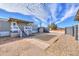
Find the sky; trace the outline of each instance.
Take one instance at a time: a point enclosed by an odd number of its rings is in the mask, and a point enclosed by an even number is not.
[[[57,24],[57,26],[61,28],[68,27],[72,26],[79,23],[79,22],[75,21],[73,20],[75,20],[75,16],[77,12],[77,11],[79,8],[79,4],[71,3],[73,4],[69,3],[0,3],[0,18],[6,18],[4,19],[12,18],[16,18],[28,21],[31,21],[35,23],[36,25],[41,26],[46,26],[44,27],[49,26],[47,25],[53,23]]]

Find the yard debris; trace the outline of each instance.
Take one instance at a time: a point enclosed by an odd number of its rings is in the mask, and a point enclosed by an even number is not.
[[[58,38],[53,42],[56,43],[59,39]]]

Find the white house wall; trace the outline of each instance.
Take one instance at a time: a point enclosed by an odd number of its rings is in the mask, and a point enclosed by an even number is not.
[[[10,34],[10,23],[6,21],[0,21],[0,37],[5,36],[9,36]]]
[[[6,21],[0,21],[0,31],[10,31],[10,23]]]
[[[10,36],[10,32],[8,31],[3,31],[1,32],[0,33],[0,37],[6,36]]]

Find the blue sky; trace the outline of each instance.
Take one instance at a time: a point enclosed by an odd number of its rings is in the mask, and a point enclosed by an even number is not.
[[[11,18],[16,18],[29,21],[33,21],[36,25],[40,26],[40,22],[41,24],[41,26],[46,26],[51,23],[53,22],[54,23],[58,25],[58,27],[64,28],[65,27],[73,26],[74,25],[79,23],[75,21],[74,21],[76,13],[79,8],[79,4],[71,3],[73,4],[65,3],[47,3],[49,4],[43,3],[35,3],[37,4],[30,3],[32,4],[24,3],[0,3],[0,18],[7,18],[5,19],[9,18],[13,17]]]

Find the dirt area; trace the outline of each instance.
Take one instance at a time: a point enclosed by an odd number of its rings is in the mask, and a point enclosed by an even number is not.
[[[39,35],[32,38],[34,38],[39,39],[44,41],[48,41],[53,38],[57,36],[55,35]]]
[[[66,34],[59,32],[54,32],[56,31],[49,33],[42,34],[44,33],[41,34],[26,38],[22,39],[17,39],[19,38],[15,39],[13,39],[11,38],[7,40],[13,40],[8,42],[10,43],[6,42],[6,44],[1,44],[0,47],[0,55],[6,55],[11,56],[9,55],[16,56],[23,56],[21,55],[28,56],[64,56],[62,55],[69,56],[79,56],[79,42],[75,40],[75,38],[69,35],[64,35]],[[2,40],[7,41],[5,39]]]
[[[53,38],[57,36],[55,35],[50,34],[49,36],[49,33],[38,33],[40,34],[35,34],[31,36],[27,37],[26,38],[30,39],[31,38],[38,39],[44,41],[48,41]],[[3,37],[1,38],[0,36],[0,45],[3,44],[4,44],[16,41],[24,39],[25,38],[20,38],[18,37],[14,38],[8,37]]]
[[[11,56],[19,56],[22,55],[20,56],[25,55],[32,55],[30,56],[37,55],[46,55],[48,53],[45,52],[37,46],[33,44],[26,40],[18,40],[20,41],[16,41],[11,43],[5,44],[0,46],[0,55],[4,56],[2,55]]]
[[[3,44],[4,44],[15,41],[23,39],[21,38],[17,38],[5,37],[0,37],[0,45]]]
[[[52,43],[52,46],[51,44],[47,50],[47,52],[51,54],[52,55],[54,55],[57,56],[55,55],[59,56],[66,55],[64,56],[71,55],[73,56],[74,54],[75,56],[79,55],[79,42],[76,41],[75,38],[69,35],[61,35],[63,36],[59,36],[61,37],[59,38],[55,41]]]

